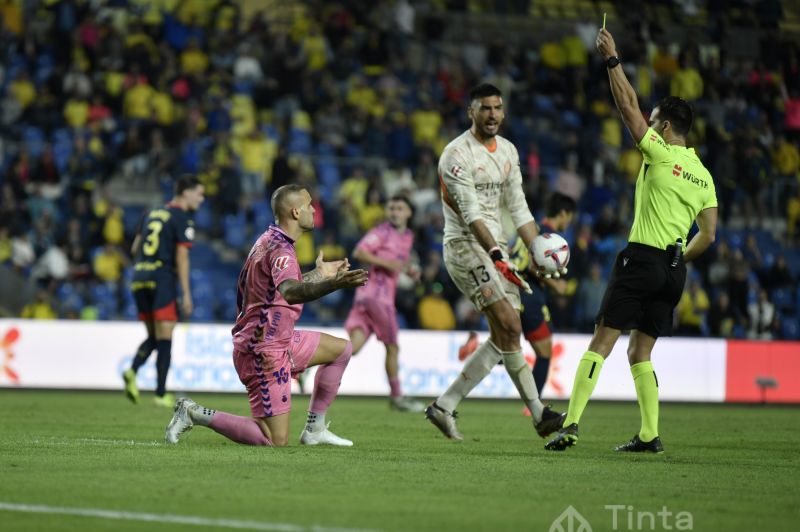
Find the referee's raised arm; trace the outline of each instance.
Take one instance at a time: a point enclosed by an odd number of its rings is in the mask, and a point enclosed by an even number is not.
[[[641,141],[649,127],[640,110],[636,93],[626,77],[624,71],[620,66],[620,62],[613,37],[606,29],[602,27],[599,31],[596,41],[597,49],[606,63],[612,93],[617,107],[626,126],[637,144]]]

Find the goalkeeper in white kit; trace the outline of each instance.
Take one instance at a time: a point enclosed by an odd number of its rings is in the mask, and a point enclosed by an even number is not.
[[[463,440],[455,422],[457,405],[501,360],[525,404],[530,409],[535,429],[542,438],[561,428],[564,416],[541,404],[532,375],[522,353],[520,341],[521,330],[519,289],[531,290],[509,261],[506,251],[507,243],[501,228],[501,206],[508,209],[520,238],[529,248],[539,231],[525,200],[517,150],[512,143],[497,134],[504,118],[502,95],[498,88],[489,84],[481,84],[470,91],[468,115],[472,121],[472,127],[448,144],[438,162],[445,222],[444,233],[444,263],[449,274],[458,288],[489,319],[490,339],[480,346],[464,365],[461,373],[445,392],[426,408],[426,417],[447,437],[454,440]]]

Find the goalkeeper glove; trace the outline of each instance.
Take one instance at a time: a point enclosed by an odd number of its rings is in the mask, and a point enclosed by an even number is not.
[[[497,270],[502,274],[505,279],[519,287],[530,295],[533,291],[529,285],[519,273],[515,266],[507,261],[504,257],[499,247],[495,247],[489,250],[490,258],[491,258]]]

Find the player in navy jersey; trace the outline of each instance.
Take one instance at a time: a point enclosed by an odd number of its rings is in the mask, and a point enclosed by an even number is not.
[[[172,334],[178,319],[177,302],[179,282],[182,291],[181,310],[185,320],[191,315],[193,308],[189,279],[189,250],[194,239],[195,228],[191,215],[204,202],[204,187],[196,177],[185,174],[176,181],[174,198],[164,206],[153,209],[144,216],[138,228],[131,250],[135,258],[134,273],[131,287],[137,307],[139,320],[144,322],[147,332],[147,338],[139,347],[130,368],[123,373],[126,396],[136,404],[140,398],[136,382],[136,372],[147,360],[153,350],[157,350],[157,384],[154,402],[159,406],[172,407],[175,399],[166,393],[166,381],[171,359]]]

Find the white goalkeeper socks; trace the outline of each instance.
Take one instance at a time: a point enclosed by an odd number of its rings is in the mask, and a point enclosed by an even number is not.
[[[521,351],[514,351],[512,352],[501,352],[506,370],[508,374],[518,391],[523,401],[532,413],[534,421],[538,423],[541,419],[544,406],[539,397],[530,368],[524,358]]]
[[[458,377],[452,383],[445,393],[435,401],[438,406],[447,411],[452,412],[462,400],[478,383],[482,381],[501,360],[501,354],[490,341],[486,341],[478,347],[474,353],[469,357]]]

